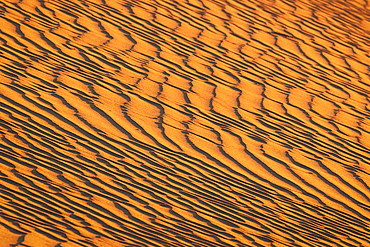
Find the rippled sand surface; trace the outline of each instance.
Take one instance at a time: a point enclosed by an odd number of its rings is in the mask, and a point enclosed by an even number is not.
[[[2,0],[0,7],[0,246],[248,246],[370,246],[370,53],[370,9],[368,1],[288,0],[265,1],[243,0],[90,0]]]

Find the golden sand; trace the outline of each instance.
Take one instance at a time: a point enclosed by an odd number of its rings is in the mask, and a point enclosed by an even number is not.
[[[0,7],[0,246],[68,247],[73,246],[291,246],[370,246],[370,9],[368,0],[335,1],[279,0],[274,1],[232,0],[2,0]]]

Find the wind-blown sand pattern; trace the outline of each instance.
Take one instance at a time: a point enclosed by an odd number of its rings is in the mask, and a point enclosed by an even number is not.
[[[245,0],[105,0],[99,1],[77,0],[4,0],[0,5],[0,246],[315,246],[370,246],[370,62],[370,8],[367,0],[340,1],[290,0],[263,1]]]

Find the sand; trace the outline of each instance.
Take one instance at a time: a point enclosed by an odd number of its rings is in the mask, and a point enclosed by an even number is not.
[[[247,0],[100,0],[2,0],[0,4],[0,246],[100,246],[219,246],[370,246],[370,8],[367,1]]]

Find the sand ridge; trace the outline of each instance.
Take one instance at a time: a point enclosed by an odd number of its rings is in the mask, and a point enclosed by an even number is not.
[[[278,0],[274,1],[208,0],[93,1],[85,0],[3,0],[0,5],[0,240],[4,246],[369,246],[370,218],[370,149],[369,7],[367,1],[334,1]]]

